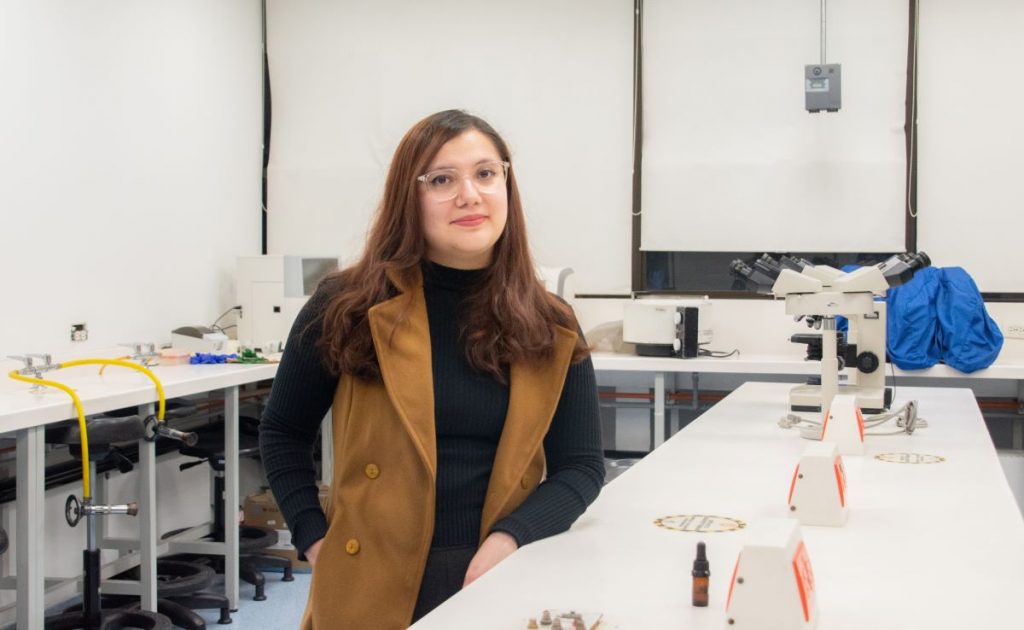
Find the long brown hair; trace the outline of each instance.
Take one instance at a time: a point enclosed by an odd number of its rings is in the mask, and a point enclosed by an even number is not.
[[[319,343],[328,367],[338,374],[346,373],[378,380],[380,371],[366,314],[371,307],[395,295],[397,291],[386,276],[389,271],[407,279],[414,276],[426,253],[416,177],[423,172],[445,143],[472,129],[490,138],[502,159],[511,163],[511,155],[505,142],[486,121],[460,110],[446,110],[427,117],[413,126],[402,139],[392,159],[381,200],[362,257],[357,263],[326,278],[321,290],[332,291],[323,314],[323,331]],[[546,291],[538,279],[527,242],[525,221],[514,170],[510,168],[507,175],[508,215],[504,231],[495,244],[491,262],[476,291],[467,297],[462,336],[468,361],[476,369],[505,382],[506,369],[511,363],[549,357],[554,347],[556,325],[576,330],[577,324],[570,307]],[[573,361],[583,360],[589,353],[581,335],[574,350]]]

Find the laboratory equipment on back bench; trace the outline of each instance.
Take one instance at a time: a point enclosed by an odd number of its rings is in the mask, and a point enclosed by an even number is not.
[[[315,257],[284,255],[242,256],[237,259],[236,276],[237,304],[242,307],[238,317],[237,339],[243,347],[260,349],[266,352],[274,352],[283,344],[298,313],[324,276],[339,269],[338,257]]]
[[[844,314],[848,322],[847,333],[836,330],[836,354],[840,369],[847,367],[852,368],[850,382],[841,386],[842,393],[854,393],[857,397],[858,406],[866,413],[877,413],[889,408],[892,401],[892,390],[885,387],[885,374],[887,306],[883,301],[872,301],[872,312]],[[819,384],[806,384],[794,388],[790,395],[792,411],[817,411],[821,409],[821,393]],[[823,336],[819,334],[794,334],[789,340],[808,345],[806,359],[821,361],[823,357]],[[815,326],[815,320],[808,319],[808,325]]]
[[[884,297],[888,288],[903,285],[919,270],[930,265],[930,260],[924,252],[910,254],[898,254],[877,265],[863,267],[847,273],[826,265],[814,265],[805,260],[783,257],[777,261],[766,253],[752,267],[738,260],[732,263],[733,272],[762,288],[774,277],[771,293],[786,300],[786,311],[821,333],[793,336],[793,342],[809,344],[808,358],[821,361],[821,382],[794,387],[789,398],[793,410],[820,410],[828,405],[837,393],[855,395],[857,406],[867,413],[877,413],[889,408],[893,394],[885,387],[886,305],[874,299]],[[849,334],[843,339],[836,332],[835,316],[845,316],[850,322]],[[839,372],[846,366],[854,368],[851,382],[839,384]]]
[[[623,328],[623,341],[635,345],[637,354],[641,356],[653,356],[693,358],[699,355],[700,346],[712,342],[711,301],[706,297],[699,299],[641,298],[627,301],[624,307]]]

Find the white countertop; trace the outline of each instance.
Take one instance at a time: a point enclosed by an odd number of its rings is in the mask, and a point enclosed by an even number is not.
[[[726,358],[701,357],[690,359],[667,357],[643,357],[631,354],[611,352],[593,352],[592,359],[596,370],[607,371],[680,372],[752,374],[786,374],[811,375],[820,374],[820,362],[803,360],[798,358],[762,355],[739,355]],[[895,367],[895,375],[902,377],[1004,379],[1013,380],[1024,379],[1024,364],[999,364],[968,374],[959,371],[944,364],[940,364],[924,370],[903,370]],[[886,365],[886,375],[892,375],[892,368]]]
[[[545,608],[604,612],[605,629],[726,628],[725,600],[733,567],[747,530],[730,533],[684,533],[655,527],[655,518],[690,513],[735,517],[746,522],[788,516],[786,499],[793,470],[807,442],[791,430],[780,429],[775,422],[788,411],[788,384],[747,383],[604,488],[599,498],[569,532],[528,545],[415,625],[416,630],[466,628],[471,620],[490,630],[520,630]],[[930,423],[912,436],[868,436],[865,456],[843,458],[848,480],[849,520],[843,528],[801,527],[814,572],[822,630],[1007,628],[1020,621],[1019,601],[1024,588],[1024,524],[970,389],[899,388],[897,404],[912,397],[920,401],[919,415]],[[706,542],[711,568],[710,607],[702,609],[690,606],[691,568],[697,540]],[[944,463],[914,465],[886,463],[873,458],[882,452],[910,452],[943,456]]]
[[[157,393],[152,383],[143,373],[115,366],[108,366],[100,376],[98,366],[81,366],[47,373],[42,377],[69,385],[78,393],[87,415],[157,401]],[[31,385],[9,379],[6,372],[0,376],[0,433],[4,433],[64,420],[76,417],[73,404],[67,394],[52,387],[33,393]],[[155,366],[151,369],[161,381],[167,399],[244,384],[275,377],[278,363],[263,364],[227,364]]]

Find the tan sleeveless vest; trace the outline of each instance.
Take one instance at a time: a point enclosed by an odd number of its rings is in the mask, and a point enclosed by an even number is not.
[[[305,630],[405,629],[410,623],[433,534],[435,497],[436,455],[433,385],[429,331],[421,277],[417,274],[409,284],[389,275],[400,294],[371,308],[368,317],[384,382],[372,382],[347,376],[340,378],[333,405],[334,469],[327,517],[329,525],[312,578],[309,598],[301,627]],[[481,543],[492,526],[520,505],[542,480],[545,464],[542,444],[557,406],[577,338],[577,333],[559,326],[551,360],[511,366],[509,406],[483,508],[480,539]]]

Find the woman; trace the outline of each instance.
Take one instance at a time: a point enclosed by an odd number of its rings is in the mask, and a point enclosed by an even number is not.
[[[487,122],[459,110],[436,113],[413,126],[398,146],[387,177],[384,194],[361,261],[323,281],[294,324],[261,426],[261,448],[268,479],[292,533],[294,543],[314,568],[303,628],[405,628],[523,545],[565,531],[597,496],[605,477],[594,371],[570,307],[545,291],[536,276],[525,236],[525,220],[506,144]],[[312,446],[327,409],[332,410],[334,463],[330,504],[325,514],[318,502]]]

